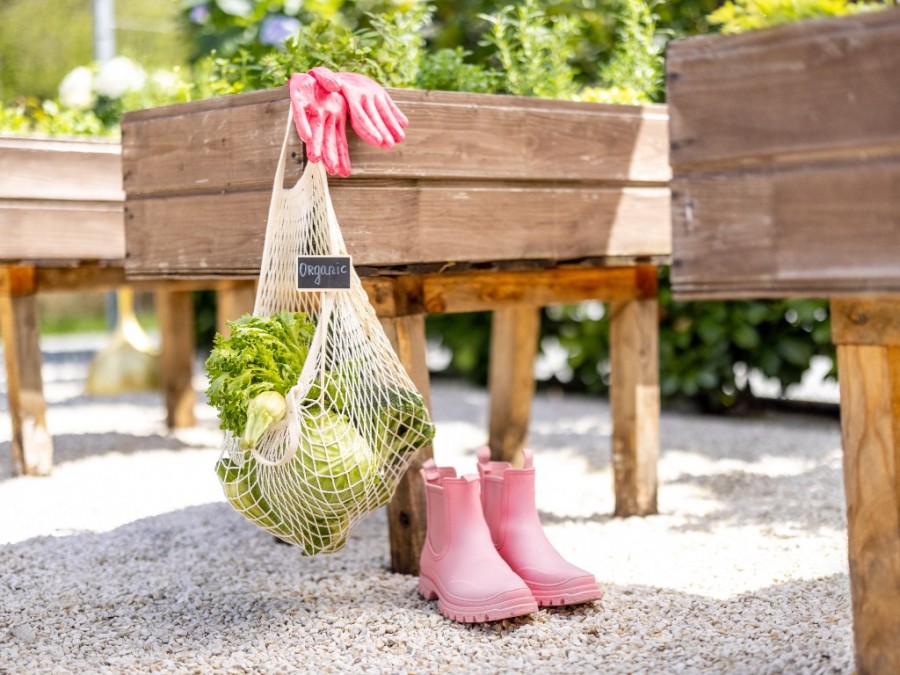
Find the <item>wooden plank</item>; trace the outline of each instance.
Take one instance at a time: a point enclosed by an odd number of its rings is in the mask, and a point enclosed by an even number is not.
[[[349,133],[354,178],[333,182],[338,185],[368,177],[451,179],[533,180],[551,176],[556,180],[665,183],[669,177],[666,109],[662,106],[637,107],[565,102],[518,97],[407,90],[389,90],[410,121],[404,142],[389,151],[371,148]],[[213,191],[241,186],[248,189],[270,186],[281,142],[288,106],[287,87],[124,115],[123,146],[126,191],[131,196],[201,190]],[[302,157],[301,143],[295,138],[291,147],[297,161]]]
[[[216,287],[217,294],[216,299],[216,331],[225,336],[231,334],[226,322],[235,320],[246,314],[252,314],[254,308],[256,293],[256,282],[252,280],[232,280],[219,282]]]
[[[830,303],[832,342],[836,344],[881,345],[900,346],[900,296],[879,295],[875,296],[833,298]]]
[[[346,243],[356,266],[383,266],[426,263],[495,261],[527,258],[561,260],[608,256],[667,256],[671,249],[668,188],[563,188],[549,183],[484,185],[461,182],[451,184],[372,182],[332,189],[332,197]],[[259,273],[270,190],[221,194],[213,201],[201,195],[129,200],[126,205],[127,271],[130,277],[246,276]]]
[[[656,298],[610,302],[610,345],[611,375],[610,398],[612,413],[612,460],[616,501],[615,516],[647,515],[657,513],[657,464],[659,452],[659,424],[660,404],[658,338],[658,310]]]
[[[764,297],[823,296],[854,292],[900,291],[900,239],[897,235],[897,224],[900,220],[900,153],[896,158],[873,161],[839,161],[818,165],[682,175],[673,179],[672,216],[674,250],[672,268],[673,291],[680,297],[709,297],[727,291]]]
[[[389,534],[391,553],[391,568],[396,573],[417,575],[419,570],[419,558],[425,541],[427,526],[425,495],[419,472],[423,463],[433,457],[433,446],[429,444],[419,450],[397,488],[393,498],[388,506]],[[391,343],[430,411],[431,407],[430,398],[429,375],[425,359],[425,324],[423,314],[381,319],[381,323]]]
[[[840,379],[842,431],[844,451],[844,480],[847,504],[850,574],[857,673],[900,673],[900,348],[869,345],[837,344]]]
[[[63,201],[59,200],[11,200],[0,198],[0,261],[123,260],[126,254],[122,202]],[[5,181],[0,177],[0,193]]]
[[[12,449],[13,471],[27,475],[47,475],[52,471],[53,455],[53,443],[46,424],[46,404],[43,393],[41,372],[42,360],[39,341],[39,327],[33,268],[0,266],[0,333],[2,333],[7,380],[7,393],[12,424]]]
[[[0,136],[0,199],[11,199],[45,201],[111,202],[123,203],[121,147],[118,142],[99,140],[80,141],[56,139]]]
[[[547,306],[553,304],[569,304],[590,299],[618,300],[639,297],[656,297],[656,268],[648,265],[633,265],[626,267],[557,267],[544,269],[492,270],[472,270],[457,272],[365,277],[362,281],[379,316],[397,316],[420,313],[445,313],[487,311],[503,308]]]
[[[160,360],[162,387],[165,399],[167,425],[171,428],[183,428],[193,426],[195,422],[194,409],[196,397],[192,384],[193,360],[195,349],[194,322],[194,313],[191,292],[183,290],[160,290],[155,294],[157,315],[161,335]]]
[[[896,156],[900,143],[900,57],[900,8],[849,17],[793,24],[737,35],[700,37],[670,42],[667,51],[667,98],[670,108],[671,159],[676,175],[703,165],[765,165],[804,162],[822,157],[874,158],[887,150]]]
[[[515,467],[523,466],[523,451],[527,443],[532,402],[535,390],[534,363],[539,341],[541,312],[539,307],[526,306],[493,310],[492,321],[489,370],[490,415],[489,422],[489,444],[492,460],[512,462]]]

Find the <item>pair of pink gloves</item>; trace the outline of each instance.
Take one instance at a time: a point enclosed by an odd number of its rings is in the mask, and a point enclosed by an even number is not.
[[[313,162],[323,162],[326,171],[332,175],[349,176],[351,171],[346,132],[346,119],[349,112],[351,126],[363,140],[374,146],[388,149],[405,137],[403,130],[408,124],[407,118],[397,107],[382,87],[368,77],[350,72],[336,73],[322,66],[311,69],[308,73],[295,73],[290,77],[289,86],[293,115],[298,134],[306,145],[308,159]]]

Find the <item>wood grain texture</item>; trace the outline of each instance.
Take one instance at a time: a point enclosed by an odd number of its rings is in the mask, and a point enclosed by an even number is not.
[[[569,304],[591,299],[616,300],[656,296],[656,267],[647,265],[634,265],[626,267],[584,267],[580,266],[508,270],[496,269],[408,275],[364,277],[362,281],[371,302],[379,316],[400,316],[408,314],[472,312],[521,307],[540,307],[555,304]]]
[[[14,472],[27,475],[49,475],[53,462],[53,444],[46,423],[46,403],[43,395],[41,370],[42,360],[39,341],[38,316],[33,269],[0,266],[0,334],[2,334],[7,382],[7,393],[12,424],[12,459]]]
[[[669,47],[667,64],[672,166],[673,290],[681,298],[829,296],[839,294],[900,290],[900,56],[900,9],[823,21],[812,21],[734,36],[709,36],[674,42]]]
[[[897,122],[900,105],[900,52],[897,47],[900,30],[900,8],[856,16],[804,22],[736,35],[705,36],[670,42],[667,51],[667,98],[670,107],[671,159],[675,173],[698,165],[805,162],[822,155],[831,156],[846,153],[857,158],[900,148],[900,126]]]
[[[658,302],[654,299],[615,301],[610,304],[610,348],[611,374],[610,397],[612,416],[612,460],[616,500],[615,516],[649,515],[657,513],[657,467],[659,448],[659,420],[660,406],[658,336]]]
[[[672,182],[672,214],[673,236],[672,285],[681,297],[708,297],[728,291],[739,296],[778,297],[805,295],[820,297],[849,292],[900,291],[900,154],[894,160],[835,162],[824,165],[758,170],[735,170],[728,173],[698,173],[679,175]]]
[[[0,261],[121,260],[125,258],[121,149],[119,144],[105,141],[74,141],[0,136]]]
[[[391,568],[394,573],[417,575],[419,570],[419,561],[427,530],[427,516],[424,489],[419,472],[423,463],[433,457],[433,446],[429,444],[419,450],[402,478],[388,507],[389,536],[391,553]],[[401,317],[381,319],[381,323],[393,347],[425,402],[431,412],[429,375],[425,359],[426,344],[424,315],[411,315]]]
[[[334,187],[331,194],[346,244],[356,266],[390,266],[453,261],[480,262],[528,258],[562,260],[610,256],[668,256],[670,248],[668,188],[563,187],[547,183],[524,186],[507,183],[479,184],[471,182],[415,184],[391,181],[367,181]],[[257,276],[261,261],[270,190],[252,190],[211,196],[187,195],[131,200],[126,205],[127,270],[130,277],[164,277]]]
[[[353,177],[330,180],[333,202],[349,249],[357,265],[392,266],[414,263],[507,260],[525,257],[561,260],[598,256],[666,256],[670,252],[666,115],[664,106],[631,107],[440,92],[394,91],[397,102],[410,119],[406,140],[388,152],[352,140]],[[125,115],[123,145],[128,272],[131,277],[250,276],[258,271],[272,182],[287,113],[287,90],[271,90]],[[285,183],[295,182],[302,166],[303,149],[294,138]]]
[[[900,296],[882,295],[832,298],[830,306],[832,341],[835,345],[846,344],[900,346]]]
[[[841,393],[841,411],[844,454],[844,480],[847,504],[849,555],[857,671],[861,674],[900,672],[900,475],[900,348],[869,345],[839,344],[837,348]]]
[[[217,282],[216,287],[216,329],[218,333],[226,336],[230,335],[230,330],[226,323],[235,320],[246,314],[253,314],[256,294],[256,285],[255,281],[235,280]]]
[[[391,89],[389,93],[410,120],[404,141],[388,151],[368,146],[350,132],[348,136],[354,178],[334,183],[352,182],[357,178],[378,177],[442,179],[536,180],[549,176],[561,180],[665,183],[669,177],[666,107],[662,106],[639,107],[553,101],[521,97]],[[270,187],[283,135],[288,106],[287,87],[126,114],[123,121],[124,186],[130,197],[190,190],[211,191],[245,186]],[[294,136],[290,149],[295,155],[294,181],[303,155],[300,139]]]
[[[535,390],[534,363],[538,347],[540,328],[540,308],[527,306],[496,309],[492,315],[489,370],[490,411],[489,416],[489,444],[492,460],[507,461],[520,468],[523,464],[523,451],[527,444],[532,403]]]
[[[191,291],[161,289],[155,293],[156,308],[160,332],[160,363],[162,387],[166,404],[166,420],[169,428],[185,428],[193,426],[195,422],[194,408],[196,396],[192,383],[192,371],[195,348],[194,327],[194,311]]]
[[[76,141],[44,138],[12,137],[0,135],[0,196],[7,199],[53,201],[123,202],[121,147],[117,142],[101,140]]]

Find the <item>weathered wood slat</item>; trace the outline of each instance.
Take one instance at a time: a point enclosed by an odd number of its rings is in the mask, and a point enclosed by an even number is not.
[[[122,204],[93,202],[30,200],[12,201],[0,198],[0,260],[10,261],[109,260],[124,260],[126,254]]]
[[[669,178],[666,114],[663,106],[638,107],[567,103],[515,97],[391,89],[391,95],[410,120],[406,139],[390,151],[369,147],[348,130],[354,178],[332,181],[338,184],[372,176],[426,179],[480,178],[494,180],[541,180],[550,175],[556,180],[664,183]],[[288,110],[288,89],[283,88],[126,115],[123,124],[125,187],[130,196],[199,190],[270,187]],[[302,154],[302,143],[295,137],[291,148],[298,161]],[[602,152],[585,152],[590,147],[602,148]]]
[[[667,256],[671,247],[668,225],[669,197],[667,188],[598,188],[570,189],[547,183],[528,186],[424,183],[418,186],[365,186],[349,184],[331,190],[345,241],[356,265],[382,266],[451,261],[491,261],[527,258],[574,259],[595,256]],[[130,277],[255,276],[259,273],[271,189],[210,196],[194,195],[129,201],[127,205],[127,270]]]
[[[634,265],[625,267],[558,267],[545,269],[495,270],[479,270],[411,275],[366,277],[361,280],[372,304],[380,316],[387,317],[426,313],[445,313],[491,311],[499,308],[540,307],[555,304],[568,304],[591,299],[616,300],[654,297],[656,290],[656,267],[648,265]]]
[[[670,105],[672,161],[676,174],[694,165],[728,163],[796,163],[849,153],[855,156],[870,156],[890,150],[896,156],[900,150],[900,52],[897,48],[900,31],[900,8],[838,19],[803,22],[739,35],[699,37],[671,43],[667,56],[667,97]]]
[[[351,139],[352,178],[330,180],[334,205],[356,265],[370,266],[507,260],[522,258],[570,259],[616,256],[666,256],[670,252],[666,110],[661,106],[632,107],[539,100],[518,97],[396,90],[391,94],[410,119],[406,140],[388,152]],[[288,109],[287,91],[283,88],[128,114],[123,122],[123,156],[126,209],[127,270],[130,277],[252,276],[258,271],[272,182]],[[296,181],[301,169],[304,149],[294,137],[285,183]]]
[[[0,197],[8,199],[31,199],[41,201],[75,200],[80,201],[123,202],[121,148],[119,143],[108,141],[76,141],[39,138],[0,136]]]
[[[682,298],[827,296],[836,294],[900,290],[900,49],[900,8],[851,17],[799,23],[735,36],[708,36],[672,42],[667,58],[672,168],[673,291]]]
[[[673,284],[680,297],[706,297],[726,291],[745,296],[825,295],[837,293],[900,290],[900,155],[893,160],[834,162],[821,165],[678,175],[672,182]]]
[[[123,260],[125,255],[121,147],[118,143],[102,141],[73,141],[38,138],[0,136],[0,260],[10,262],[76,260]]]

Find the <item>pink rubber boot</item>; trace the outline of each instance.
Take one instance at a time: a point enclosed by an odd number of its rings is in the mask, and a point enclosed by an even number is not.
[[[425,483],[427,516],[427,535],[420,559],[419,591],[428,601],[437,598],[439,611],[449,619],[467,623],[498,620],[537,612],[538,606],[527,585],[510,568],[498,554],[492,543],[490,533],[485,522],[479,495],[480,481],[474,473],[457,478],[454,468],[437,466],[429,459],[420,471]]]
[[[482,480],[481,498],[485,518],[498,553],[528,586],[540,606],[561,606],[583,603],[600,598],[602,594],[592,574],[568,562],[556,551],[543,532],[535,502],[535,475],[532,450],[524,450],[524,469],[515,469],[507,462],[490,461],[490,448],[484,447],[477,450],[479,474]]]

